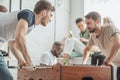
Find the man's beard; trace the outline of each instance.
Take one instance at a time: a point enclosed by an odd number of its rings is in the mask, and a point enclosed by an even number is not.
[[[57,57],[58,59],[58,56],[56,51],[54,51],[53,55]]]
[[[96,32],[96,28],[92,29],[89,29],[89,32],[92,33]]]
[[[95,23],[95,28],[91,29],[88,29],[90,33],[95,33],[97,29],[97,25]]]
[[[44,21],[41,21],[41,25],[43,26],[47,26],[46,25]]]
[[[58,55],[56,51],[51,51],[52,54],[56,57],[58,57]]]
[[[45,19],[47,18],[45,17],[41,19],[41,25],[46,26]]]

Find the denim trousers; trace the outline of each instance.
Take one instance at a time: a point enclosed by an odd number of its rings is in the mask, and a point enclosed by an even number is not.
[[[13,78],[5,62],[3,55],[2,55],[0,51],[0,80],[13,80]]]

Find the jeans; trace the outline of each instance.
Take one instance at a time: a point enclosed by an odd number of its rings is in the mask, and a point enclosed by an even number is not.
[[[7,66],[1,53],[0,51],[0,80],[13,80],[13,78]]]
[[[91,59],[92,57],[91,64],[96,66],[98,64],[98,66],[102,65],[105,59],[105,56],[100,54],[102,53],[100,52],[94,52],[94,54],[92,54],[92,55]],[[97,62],[98,62],[99,63],[97,63]]]

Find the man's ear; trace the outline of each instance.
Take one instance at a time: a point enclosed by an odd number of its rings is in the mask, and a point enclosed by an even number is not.
[[[47,11],[45,10],[42,11],[42,15],[44,18],[47,14]]]
[[[97,24],[101,22],[100,21],[98,18],[96,21]]]

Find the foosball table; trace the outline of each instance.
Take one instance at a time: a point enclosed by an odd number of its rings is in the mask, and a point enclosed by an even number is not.
[[[19,68],[18,71],[18,80],[112,80],[112,70],[110,66],[105,66],[101,67],[99,66],[83,65],[75,65],[63,66],[59,64],[57,64],[53,66],[47,66],[43,67],[39,66],[35,68],[37,69],[34,71],[28,71],[24,68]]]

